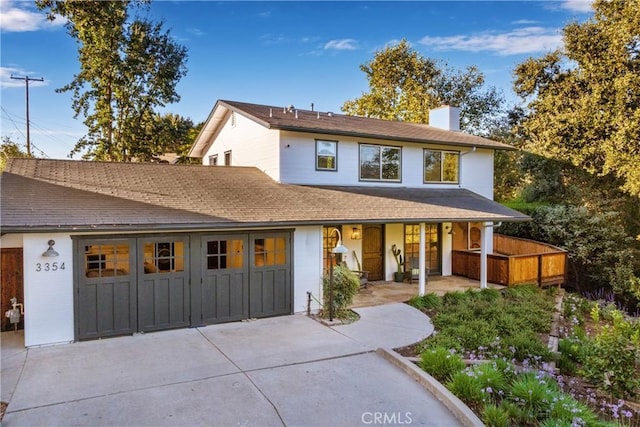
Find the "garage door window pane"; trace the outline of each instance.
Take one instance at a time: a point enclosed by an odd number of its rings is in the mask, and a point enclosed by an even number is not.
[[[243,240],[231,239],[229,240],[215,240],[207,242],[207,269],[214,270],[232,268],[243,268]]]
[[[167,273],[180,271],[184,271],[184,243],[179,241],[177,242],[152,242],[144,244],[144,268],[145,274],[160,273]]]
[[[85,273],[86,277],[101,277],[124,276],[129,275],[129,245],[98,244],[85,246]]]
[[[254,239],[254,265],[257,266],[278,265],[282,265],[286,264],[286,242],[285,238],[266,238],[262,239]]]

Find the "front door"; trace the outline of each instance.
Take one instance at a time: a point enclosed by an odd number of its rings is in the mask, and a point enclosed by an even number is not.
[[[1,263],[0,268],[1,282],[1,309],[0,313],[3,317],[2,327],[2,331],[14,329],[14,324],[11,324],[9,319],[4,316],[5,312],[12,309],[11,298],[17,298],[17,302],[24,303],[23,288],[23,248],[1,248]],[[21,315],[21,320],[17,327],[22,330],[24,317]]]
[[[138,274],[138,323],[139,331],[145,332],[171,328],[186,327],[190,325],[189,272],[188,254],[189,250],[188,236],[176,236],[166,237],[140,238],[138,244],[143,249],[139,251],[139,264],[144,266]]]
[[[379,224],[368,224],[363,226],[363,237],[362,241],[363,249],[363,270],[369,272],[368,279],[372,281],[384,279],[383,272],[383,227]]]

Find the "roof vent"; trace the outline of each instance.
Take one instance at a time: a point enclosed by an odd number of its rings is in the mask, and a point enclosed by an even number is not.
[[[333,115],[333,113],[331,112],[327,112],[327,116],[330,117],[334,116]]]
[[[287,105],[287,109],[289,112],[293,112],[295,108],[293,105],[289,105],[288,107]]]
[[[269,117],[272,118],[273,116],[273,110],[274,109],[270,108],[269,113]]]
[[[295,110],[295,118],[298,119],[298,110]]]

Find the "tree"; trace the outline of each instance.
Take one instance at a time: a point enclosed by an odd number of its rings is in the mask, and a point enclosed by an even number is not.
[[[595,13],[593,18],[583,23],[571,23],[563,29],[564,48],[537,59],[529,59],[516,67],[515,92],[528,102],[528,111],[522,123],[522,130],[530,141],[526,149],[552,158],[569,162],[597,176],[609,176],[619,180],[619,186],[630,195],[640,196],[640,76],[640,0],[596,0],[593,5]]]
[[[29,157],[25,150],[24,152],[19,145],[11,140],[9,137],[6,136],[2,138],[2,142],[0,145],[0,172],[4,170],[7,162],[9,158],[25,158]]]
[[[370,91],[355,99],[346,101],[341,109],[348,114],[391,120],[399,120],[420,123],[429,123],[429,110],[445,104],[461,107],[461,128],[472,133],[486,134],[494,125],[494,120],[500,115],[503,96],[494,88],[484,89],[484,75],[475,67],[469,67],[464,71],[457,70],[441,65],[433,59],[424,57],[414,50],[405,39],[397,44],[376,52],[373,60],[361,65],[360,69],[367,75]]]
[[[78,43],[80,70],[71,83],[57,90],[59,92],[72,92],[75,117],[82,115],[88,132],[74,147],[72,154],[83,152],[83,157],[97,160],[118,161],[128,161],[132,159],[149,160],[160,153],[163,147],[157,137],[158,133],[157,125],[162,121],[155,109],[180,100],[176,90],[177,83],[185,74],[186,49],[173,41],[168,32],[162,32],[162,23],[153,23],[139,18],[131,19],[128,13],[131,7],[148,3],[143,1],[72,1],[38,0],[36,3],[40,9],[48,12],[48,17],[52,20],[59,16],[67,19],[66,27],[69,33]]]

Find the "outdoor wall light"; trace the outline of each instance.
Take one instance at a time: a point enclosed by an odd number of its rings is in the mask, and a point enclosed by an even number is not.
[[[445,225],[445,229],[447,232],[447,234],[452,235],[456,234],[455,233],[453,230],[452,226],[451,225],[447,225],[446,227]]]
[[[355,227],[353,227],[351,236],[351,240],[360,240],[361,238],[361,231],[359,228]]]
[[[51,240],[48,241],[48,249],[41,255],[44,257],[58,257],[59,253],[52,247],[55,245],[55,241],[51,239]]]

